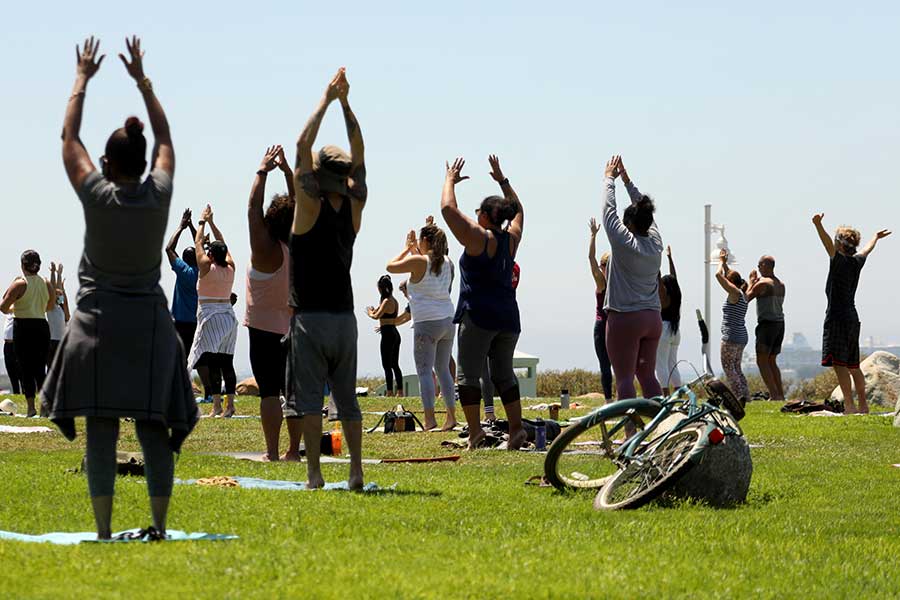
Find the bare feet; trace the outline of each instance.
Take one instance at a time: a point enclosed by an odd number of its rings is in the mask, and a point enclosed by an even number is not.
[[[30,410],[26,413],[26,417],[29,418],[36,417],[37,415],[37,414],[34,410]]]
[[[230,418],[234,416],[236,412],[235,408],[232,404],[231,406],[227,407],[225,411],[222,413],[222,417],[225,418]]]
[[[527,435],[523,427],[514,433],[510,433],[509,440],[507,444],[507,450],[516,450],[520,449],[527,439]]]
[[[858,413],[861,414],[868,414],[869,412],[869,408],[867,404],[867,402],[861,401],[859,402],[859,406]]]
[[[484,441],[486,437],[486,433],[481,428],[477,432],[473,432],[470,430],[468,441],[468,445],[467,449],[470,451],[478,449]]]
[[[221,406],[217,406],[219,407],[214,407],[211,411],[207,416],[210,417],[220,417],[222,414],[222,410]]]
[[[364,483],[363,472],[361,466],[351,466],[350,473],[348,480],[348,486],[351,491],[358,491],[362,490]]]
[[[321,473],[311,474],[308,476],[307,487],[309,489],[320,489],[324,487],[325,483]]]
[[[426,431],[430,431],[436,429],[437,425],[436,420],[432,420],[430,421],[426,419],[423,425],[423,429]]]
[[[273,455],[267,452],[262,455],[261,460],[264,462],[275,462],[279,461],[277,454],[273,456]]]
[[[301,462],[301,457],[298,451],[287,451],[281,456],[281,460],[287,462]]]
[[[441,428],[440,432],[448,432],[453,430],[458,424],[458,422],[454,420],[455,421],[449,422],[449,421],[444,424]]]

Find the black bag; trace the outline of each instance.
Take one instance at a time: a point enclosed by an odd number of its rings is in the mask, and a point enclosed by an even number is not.
[[[561,425],[557,422],[553,420],[543,420],[546,434],[546,440],[548,444],[554,440],[561,432]],[[536,429],[539,421],[523,418],[521,422],[526,433],[526,438],[528,442],[534,443],[536,438]],[[495,431],[500,435],[509,433],[509,424],[507,420],[503,419],[497,419],[490,424],[486,431],[491,430]]]
[[[408,411],[399,403],[390,411],[384,413],[376,425],[366,432],[370,433],[374,432],[383,422],[384,426],[384,433],[415,432],[417,426],[424,431],[424,427],[418,419],[412,412]]]

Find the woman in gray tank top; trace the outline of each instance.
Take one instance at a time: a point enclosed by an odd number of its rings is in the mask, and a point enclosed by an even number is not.
[[[143,71],[140,39],[126,41],[131,62],[119,55],[145,101],[155,139],[152,170],[146,179],[141,180],[147,164],[143,124],[134,116],[110,136],[98,172],[80,140],[79,133],[87,84],[100,67],[99,43],[90,38],[78,53],[76,82],[68,103],[63,131],[63,157],[67,175],[82,204],[85,217],[85,246],[80,265],[78,303],[43,388],[42,398],[52,420],[69,440],[75,437],[74,417],[86,417],[86,471],[99,539],[111,538],[111,517],[116,469],[116,447],[120,418],[133,418],[143,453],[154,526],[144,531],[152,538],[165,537],[167,510],[172,489],[174,466],[173,455],[196,424],[198,415],[186,369],[185,355],[168,312],[167,301],[159,285],[162,248],[172,192],[174,154],[167,119]]]

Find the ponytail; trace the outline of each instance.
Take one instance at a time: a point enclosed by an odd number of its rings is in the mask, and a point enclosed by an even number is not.
[[[434,275],[440,275],[444,263],[448,252],[448,244],[446,235],[444,231],[435,225],[431,224],[424,227],[420,230],[420,237],[428,242],[430,247],[429,256],[431,263],[431,270]]]
[[[495,195],[486,197],[481,204],[480,211],[486,214],[493,225],[498,228],[502,228],[505,223],[514,219],[521,209],[521,206],[518,200]]]

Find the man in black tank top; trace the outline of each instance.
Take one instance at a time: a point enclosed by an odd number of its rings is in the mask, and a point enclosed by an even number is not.
[[[307,123],[298,140],[295,174],[296,202],[290,247],[291,261],[291,304],[295,311],[290,330],[289,383],[286,415],[303,418],[303,437],[305,441],[309,488],[324,487],[320,466],[320,441],[322,430],[323,389],[328,385],[338,410],[351,459],[349,485],[352,490],[364,486],[361,459],[362,417],[355,394],[357,363],[357,325],[353,310],[353,298],[350,272],[354,245],[367,195],[363,140],[358,123],[348,103],[349,84],[342,67],[329,84],[316,110]],[[336,146],[326,146],[314,154],[312,148],[325,112],[334,99],[342,106],[351,151],[349,155]]]

